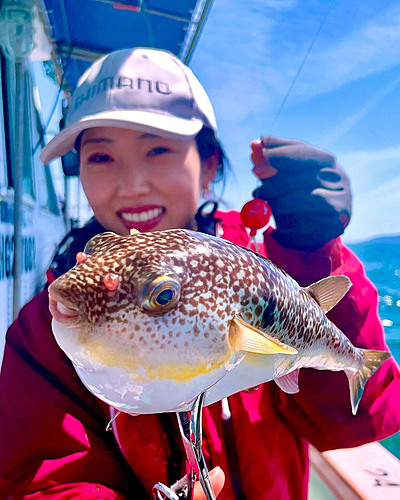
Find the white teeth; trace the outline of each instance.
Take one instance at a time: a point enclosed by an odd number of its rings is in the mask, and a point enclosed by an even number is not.
[[[145,222],[149,220],[153,219],[160,215],[162,212],[162,208],[156,208],[158,209],[154,209],[138,213],[130,213],[126,212],[121,214],[124,219],[130,222]]]
[[[59,302],[57,302],[57,310],[65,316],[75,316],[77,315],[77,311],[69,308]]]

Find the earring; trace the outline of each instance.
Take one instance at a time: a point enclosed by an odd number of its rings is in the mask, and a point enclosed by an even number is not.
[[[212,196],[212,189],[211,189],[208,184],[205,188],[202,188],[201,193],[201,197],[205,200],[209,200]]]

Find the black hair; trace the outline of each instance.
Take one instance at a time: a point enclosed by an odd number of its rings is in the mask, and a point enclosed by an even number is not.
[[[203,127],[195,137],[197,148],[201,159],[207,159],[217,152],[219,157],[217,172],[212,184],[222,183],[222,191],[224,190],[228,174],[231,172],[231,166],[228,158],[220,142],[215,135],[214,131],[207,127]]]

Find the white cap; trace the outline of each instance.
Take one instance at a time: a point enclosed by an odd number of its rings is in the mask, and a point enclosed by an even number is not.
[[[91,65],[79,80],[68,110],[66,127],[45,146],[39,156],[44,165],[73,149],[78,135],[88,128],[109,126],[127,128],[168,137],[193,138],[205,126],[217,131],[216,121],[211,103],[204,89],[191,70],[170,52],[155,49],[138,48],[119,50],[104,56]]]

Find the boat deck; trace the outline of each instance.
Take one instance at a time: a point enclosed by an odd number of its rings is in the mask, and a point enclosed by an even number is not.
[[[310,487],[309,500],[400,500],[400,461],[391,453],[379,443],[370,443],[356,448],[336,450],[320,453],[313,447],[310,448],[310,457],[312,468],[312,472],[310,476]]]

